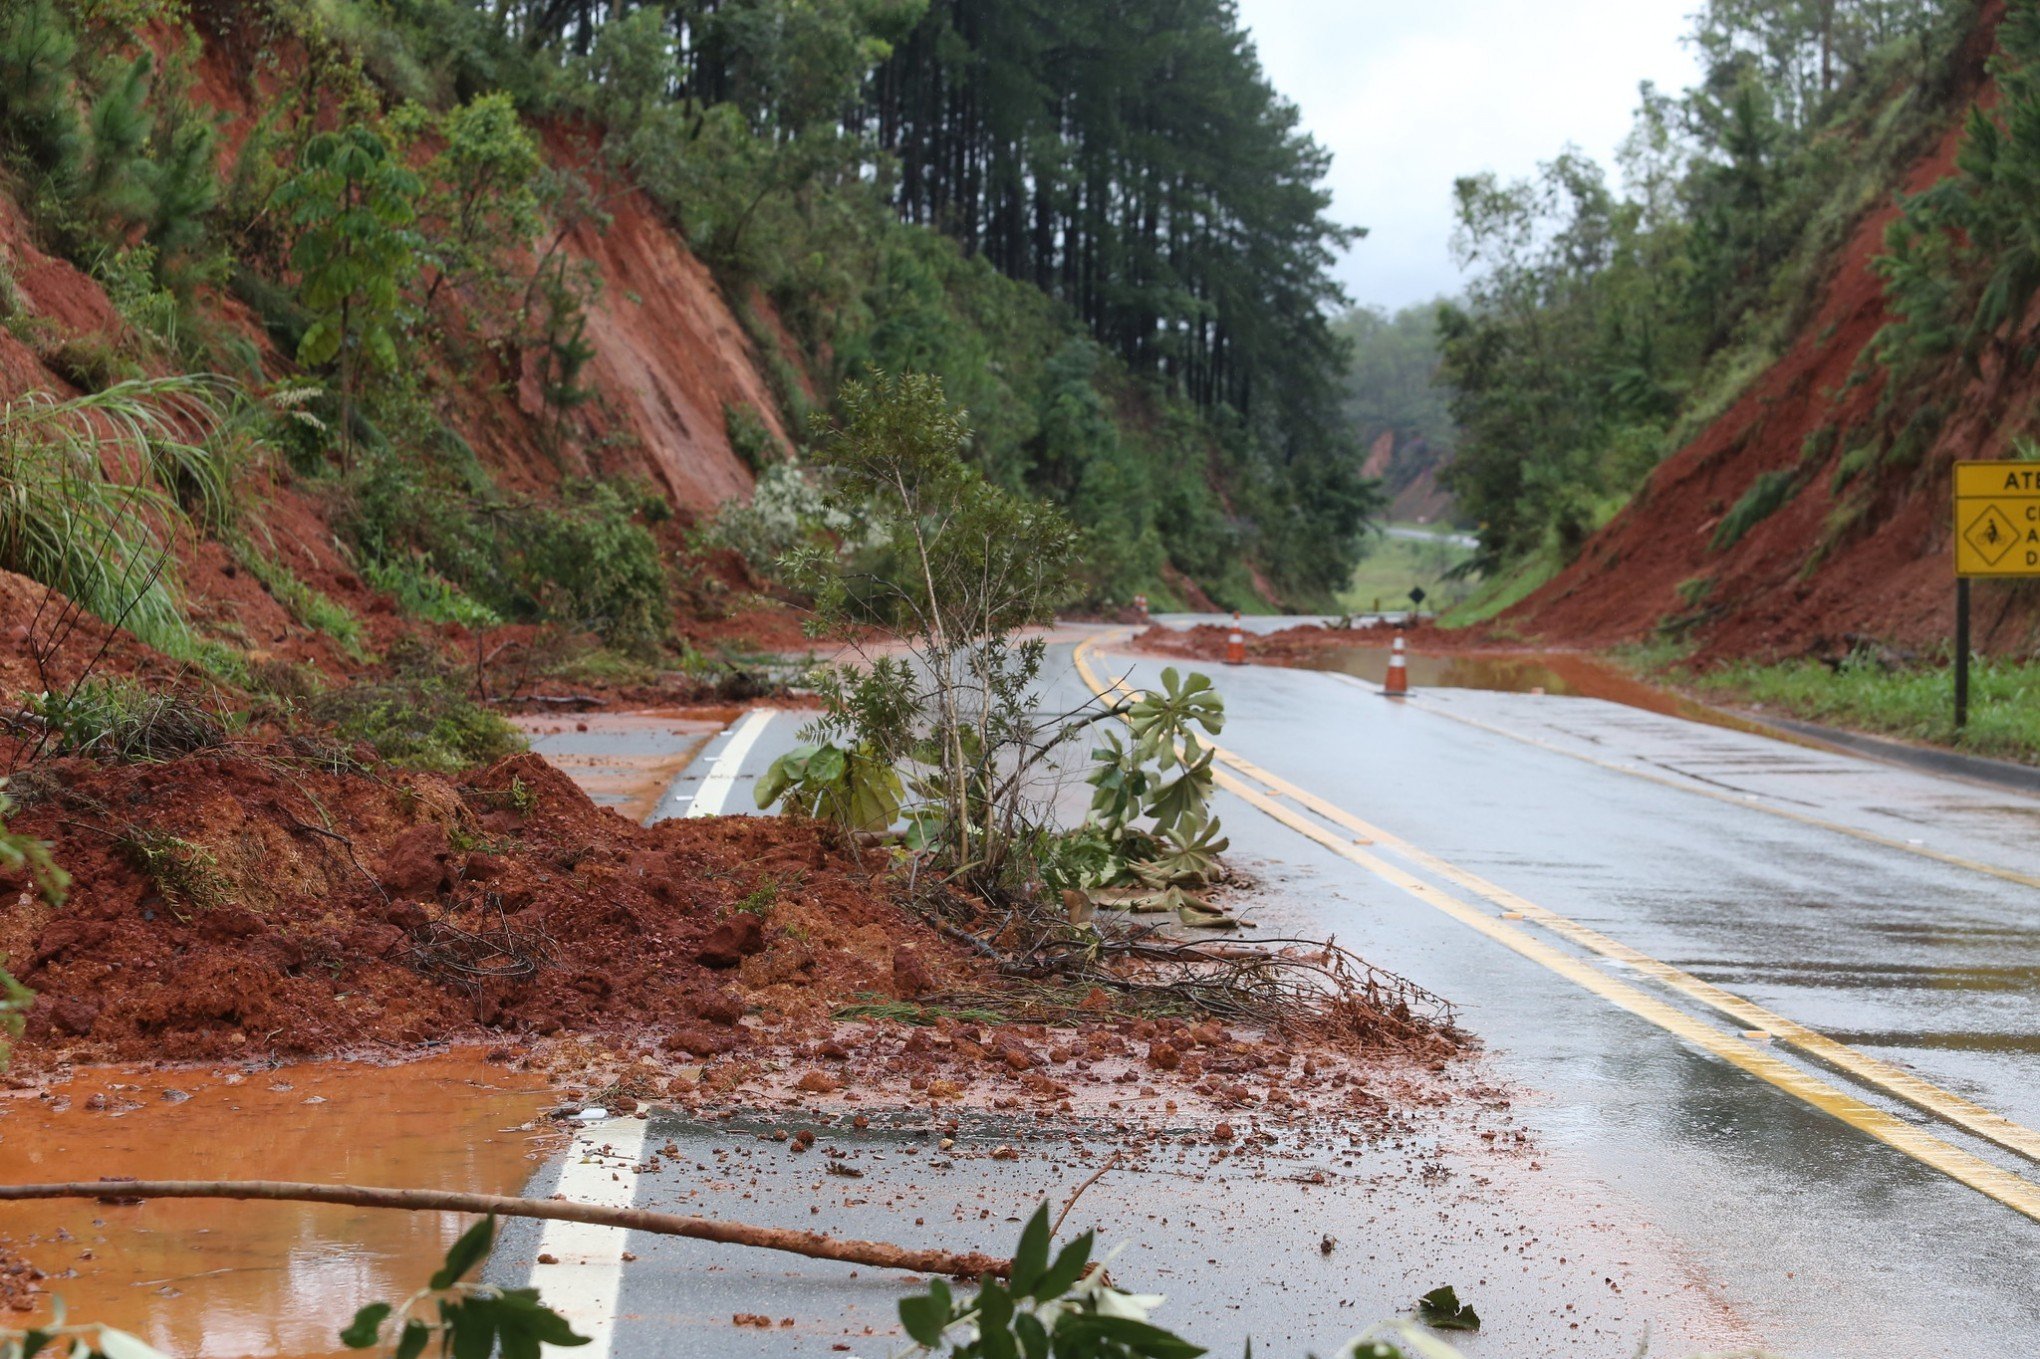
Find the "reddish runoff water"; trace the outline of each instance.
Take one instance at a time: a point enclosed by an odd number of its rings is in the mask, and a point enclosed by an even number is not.
[[[454,1053],[394,1066],[331,1062],[253,1070],[227,1068],[133,1071],[99,1067],[39,1090],[0,1092],[0,1180],[16,1183],[100,1178],[285,1179],[516,1194],[553,1136],[531,1122],[548,1101],[539,1079],[481,1061],[478,1053]],[[216,1359],[340,1354],[337,1332],[368,1301],[400,1302],[421,1286],[467,1221],[456,1215],[288,1203],[172,1199],[118,1207],[87,1199],[0,1203],[0,1243],[49,1274],[40,1286],[64,1299],[71,1322],[105,1322],[138,1335],[168,1354]],[[48,1319],[47,1296],[33,1312],[0,1313],[9,1328]]]

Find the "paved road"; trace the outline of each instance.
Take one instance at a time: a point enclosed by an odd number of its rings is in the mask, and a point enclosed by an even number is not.
[[[1514,1111],[1540,1148],[1536,1176],[1426,1199],[1386,1164],[1317,1196],[1161,1166],[1094,1205],[1104,1228],[1135,1240],[1130,1274],[1177,1296],[1167,1315],[1228,1351],[1250,1331],[1261,1354],[1302,1353],[1397,1305],[1417,1278],[1480,1278],[1491,1324],[1473,1354],[1630,1353],[1648,1324],[1656,1355],[1732,1340],[1801,1356],[2025,1352],[2040,1335],[2040,1182],[2035,1003],[2040,963],[2040,800],[1585,699],[1438,689],[1395,704],[1348,676],[1250,667],[1223,673],[1235,786],[1219,803],[1238,859],[1265,884],[1255,911],[1266,932],[1322,932],[1458,1003],[1491,1071],[1521,1092]],[[786,1270],[634,1241],[615,1322],[618,1353],[891,1353],[860,1330],[889,1324],[894,1284],[833,1269]],[[923,1125],[910,1121],[838,1142],[874,1172],[844,1226],[883,1235],[910,1211],[938,1240],[977,1245],[1000,1236],[1017,1192],[1041,1193],[1085,1168],[1043,1145],[1005,1171],[979,1160],[931,1174]],[[681,1151],[664,1174],[601,1180],[649,1204],[743,1201],[746,1211],[802,1222],[821,1178],[754,1151],[748,1134],[657,1119],[636,1129]],[[780,713],[714,739],[664,809],[749,810],[749,782],[800,724]],[[1485,1203],[1547,1209],[1536,1249],[1481,1215]],[[1150,684],[1160,664],[1092,652],[1093,671]],[[1044,703],[1071,703],[1086,690],[1060,646]],[[1307,1248],[1322,1226],[1369,1247],[1320,1260]],[[1305,1167],[1333,1154],[1308,1141],[1279,1150]],[[772,1330],[729,1327],[734,1312],[773,1313]],[[1015,1128],[966,1126],[963,1150]]]

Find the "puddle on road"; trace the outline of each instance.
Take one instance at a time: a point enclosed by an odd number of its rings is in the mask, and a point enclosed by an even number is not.
[[[1424,655],[1420,637],[1406,656],[1411,689],[1458,688],[1596,698],[1655,713],[1737,730],[1775,736],[1771,731],[1637,679],[1587,657],[1564,653],[1513,655],[1482,654]],[[1298,655],[1293,662],[1297,667],[1352,675],[1379,684],[1385,679],[1390,651],[1377,646],[1333,647]]]
[[[44,1092],[7,1092],[0,1100],[0,1178],[20,1182],[123,1176],[204,1179],[294,1179],[516,1194],[556,1135],[522,1127],[550,1102],[542,1081],[464,1052],[393,1066],[332,1062],[247,1071],[231,1068],[132,1071],[96,1067]],[[466,1223],[456,1215],[302,1204],[167,1199],[118,1207],[82,1199],[0,1204],[0,1242],[47,1273],[42,1289],[62,1296],[73,1321],[102,1321],[132,1332],[171,1354],[211,1359],[341,1354],[336,1333],[366,1301],[400,1301],[421,1285]],[[48,1317],[45,1310],[5,1314],[8,1326]]]

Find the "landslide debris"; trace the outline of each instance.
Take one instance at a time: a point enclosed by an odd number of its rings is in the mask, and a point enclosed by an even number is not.
[[[954,945],[899,911],[877,871],[812,822],[759,818],[681,819],[643,828],[601,808],[539,756],[521,753],[464,776],[408,773],[279,742],[236,746],[148,764],[47,759],[11,780],[15,830],[47,841],[76,884],[61,908],[21,892],[0,917],[0,950],[38,996],[16,1061],[29,1070],[61,1060],[128,1061],[392,1051],[465,1039],[631,1031],[674,1053],[706,1057],[745,1045],[747,1014],[768,1024],[814,1017],[856,997],[894,998],[930,972],[974,980],[979,966]]]

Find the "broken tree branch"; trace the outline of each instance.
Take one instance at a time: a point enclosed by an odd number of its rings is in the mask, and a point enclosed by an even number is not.
[[[833,1237],[819,1232],[760,1226],[639,1209],[475,1193],[276,1181],[111,1180],[0,1186],[0,1201],[58,1198],[193,1198],[314,1202],[361,1207],[453,1212],[568,1221],[782,1251],[809,1257],[929,1275],[974,1278],[987,1274],[1004,1278],[1010,1273],[1011,1260],[979,1253],[907,1248],[877,1241]]]

